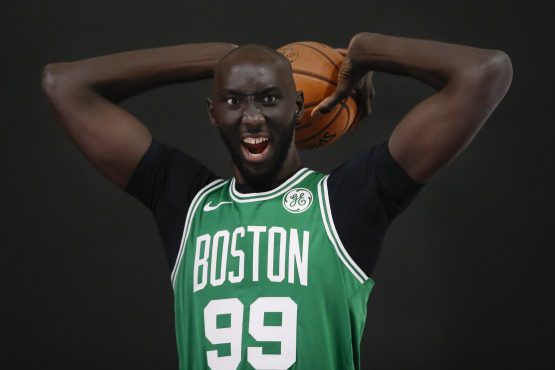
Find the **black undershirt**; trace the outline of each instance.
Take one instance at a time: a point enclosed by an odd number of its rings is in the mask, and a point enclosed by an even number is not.
[[[377,260],[384,235],[391,222],[414,198],[422,186],[412,180],[390,154],[387,141],[358,154],[331,172],[328,181],[328,189],[332,215],[339,237],[351,257],[366,274],[371,275]],[[149,148],[137,166],[125,190],[138,199],[153,212],[165,250],[170,269],[172,269],[178,254],[186,215],[190,204],[197,192],[205,186],[219,177],[193,158],[179,150],[153,139]],[[267,191],[280,185],[284,180],[254,188],[248,184],[237,184],[236,190],[243,193]]]

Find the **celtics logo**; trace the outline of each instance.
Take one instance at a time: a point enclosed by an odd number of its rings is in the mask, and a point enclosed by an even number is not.
[[[289,191],[284,195],[283,200],[283,205],[285,209],[292,213],[300,213],[305,211],[309,208],[312,203],[313,199],[313,195],[309,190],[302,188],[297,188]]]

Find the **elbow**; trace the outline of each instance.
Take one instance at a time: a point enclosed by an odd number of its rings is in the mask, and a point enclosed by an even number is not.
[[[509,79],[509,84],[512,77],[512,72],[513,72],[511,59],[504,51],[498,50],[494,50],[491,58],[490,59],[490,63],[495,71],[504,75]]]
[[[70,63],[50,63],[43,68],[41,81],[42,91],[50,102],[54,104],[59,101],[68,97],[74,92],[77,83],[71,75]]]
[[[50,101],[54,100],[56,96],[60,95],[60,93],[63,89],[63,67],[58,63],[51,63],[46,65],[43,69],[42,74],[41,84],[43,92]]]
[[[512,81],[513,73],[511,60],[505,52],[496,50],[484,50],[473,63],[469,63],[455,74],[451,86],[455,87],[465,105],[471,107],[474,112],[485,116],[489,116],[505,96],[509,88]]]
[[[479,92],[479,99],[483,102],[494,107],[501,101],[507,92],[511,84],[513,76],[513,70],[510,57],[505,52],[498,50],[487,51],[487,55],[473,68],[471,68],[469,79],[474,88]]]
[[[499,100],[505,95],[509,88],[513,77],[513,71],[511,59],[505,52],[496,49],[489,58],[485,68],[486,73],[484,79],[486,83],[490,85],[494,92],[499,98]]]

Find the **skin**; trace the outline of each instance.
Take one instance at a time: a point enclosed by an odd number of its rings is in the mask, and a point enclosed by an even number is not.
[[[213,85],[212,97],[207,99],[210,119],[213,125],[219,129],[221,137],[231,153],[235,177],[239,183],[249,183],[255,185],[260,185],[287,178],[302,166],[294,141],[294,128],[303,113],[303,94],[296,91],[290,64],[285,58],[273,50],[265,47],[252,45],[235,50],[220,61],[216,68]],[[267,139],[268,147],[259,155],[251,155],[243,140],[247,138],[258,139]]]
[[[60,123],[91,163],[107,178],[123,189],[151,142],[151,133],[138,119],[118,105],[122,100],[155,87],[210,78],[215,74],[214,87],[208,106],[210,120],[218,129],[232,156],[235,175],[238,181],[260,185],[288,177],[300,168],[300,160],[290,132],[294,124],[302,115],[302,95],[295,90],[290,71],[278,57],[264,49],[253,47],[230,53],[237,45],[221,43],[184,45],[120,53],[68,63],[47,64],[43,73],[43,89]],[[457,156],[472,140],[506,93],[512,80],[512,67],[509,57],[504,52],[437,42],[366,33],[362,33],[353,37],[345,53],[337,88],[332,95],[313,110],[313,114],[325,114],[354,91],[358,91],[361,119],[369,112],[372,93],[371,72],[381,72],[407,75],[435,88],[436,92],[412,108],[395,127],[388,144],[391,154],[412,179],[421,183],[427,182],[434,174]],[[246,137],[252,139],[269,138],[270,142],[263,156],[254,159],[245,154],[243,144]]]
[[[290,74],[279,60],[254,49],[231,53],[217,66],[218,60],[237,46],[232,44],[208,43],[183,45],[115,54],[68,63],[54,63],[46,66],[43,75],[43,89],[60,122],[83,153],[108,179],[123,189],[150,142],[151,134],[140,121],[118,105],[121,100],[158,86],[210,78],[217,68],[213,95],[208,103],[210,118],[235,157],[234,170],[239,181],[261,183],[288,177],[298,169],[300,163],[294,143],[290,142],[283,164],[278,172],[276,165],[287,129],[302,112],[302,104],[292,86]],[[324,114],[358,87],[365,86],[361,95],[365,113],[369,111],[372,96],[371,71],[407,75],[436,88],[436,92],[412,108],[396,126],[389,141],[390,153],[414,181],[425,183],[439,170],[455,158],[472,140],[508,90],[512,79],[512,66],[509,58],[504,52],[438,42],[360,32],[352,38],[347,50],[336,91],[314,110],[312,114]],[[270,152],[262,164],[239,157],[240,139],[247,133],[271,138]],[[272,85],[278,86],[283,96],[275,106],[264,105],[262,91]],[[221,91],[230,87],[237,89],[241,96],[239,107],[234,110],[226,106]]]
[[[314,110],[314,114],[324,114],[332,109],[335,104],[346,98],[356,85],[362,82],[370,71],[376,71],[411,76],[436,89],[438,91],[413,107],[396,126],[389,140],[389,148],[392,155],[414,181],[424,183],[461,153],[473,139],[506,93],[512,80],[512,67],[510,59],[505,52],[432,41],[397,37],[372,33],[360,33],[353,37],[346,52],[346,56],[341,68],[338,86],[334,93]],[[367,98],[373,97],[371,92]]]
[[[125,187],[138,163],[148,148],[152,137],[149,131],[140,120],[117,104],[125,99],[148,90],[164,85],[194,81],[211,78],[216,64],[221,57],[238,46],[233,44],[223,43],[200,43],[125,52],[72,62],[48,64],[43,71],[42,88],[59,122],[86,157],[99,171],[105,177],[121,188]]]

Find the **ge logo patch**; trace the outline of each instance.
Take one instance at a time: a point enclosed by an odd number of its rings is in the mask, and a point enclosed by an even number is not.
[[[283,205],[285,209],[292,213],[301,213],[305,211],[309,208],[312,203],[313,199],[313,195],[309,190],[302,188],[297,188],[291,190],[284,195],[283,200]]]

